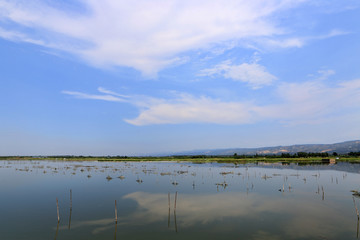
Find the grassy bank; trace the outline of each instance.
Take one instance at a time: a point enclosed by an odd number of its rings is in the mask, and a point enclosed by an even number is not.
[[[341,156],[336,158],[334,157],[322,158],[324,157],[311,157],[303,158],[295,157],[289,158],[277,157],[251,156],[242,158],[230,156],[178,156],[156,157],[97,157],[89,156],[85,157],[81,156],[51,156],[47,157],[19,156],[2,156],[0,160],[39,160],[62,161],[126,161],[163,161],[186,162],[202,163],[207,162],[239,163],[254,162],[277,162],[290,163],[294,162],[305,163],[319,163],[327,161],[323,159],[335,159],[336,162],[345,162],[360,163],[360,157]]]

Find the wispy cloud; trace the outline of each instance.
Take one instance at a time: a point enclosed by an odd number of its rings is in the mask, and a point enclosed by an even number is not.
[[[111,95],[123,98],[129,98],[130,96],[125,95],[116,93],[116,92],[111,91],[106,89],[102,87],[99,87],[98,90],[100,93],[108,94]]]
[[[325,69],[327,70],[319,70],[318,73],[320,76],[319,75],[318,80],[320,80],[320,81],[328,79],[329,77],[335,74],[335,71],[330,69]]]
[[[104,0],[100,1],[80,1],[81,10],[65,10],[52,5],[47,1],[39,1],[3,0],[0,4],[0,17],[1,37],[12,40],[29,42],[54,49],[68,52],[83,59],[91,64],[102,67],[125,66],[137,69],[147,76],[153,76],[164,67],[184,61],[184,57],[179,57],[179,53],[183,53],[187,51],[212,48],[221,49],[230,42],[255,39],[261,37],[269,38],[281,35],[285,32],[272,17],[276,13],[293,8],[306,1],[302,0],[269,0],[265,2],[260,0],[246,1],[230,0],[225,2],[213,0],[202,1],[178,0],[165,1],[159,0],[149,1],[145,0],[131,1]],[[284,45],[290,47],[302,45],[293,40]]]
[[[271,118],[280,120],[289,124],[311,122],[322,122],[326,117],[331,118],[340,114],[342,115],[354,111],[358,112],[360,107],[359,103],[360,101],[360,79],[357,79],[349,81],[344,81],[335,86],[329,87],[324,78],[319,78],[319,79],[297,83],[281,83],[277,88],[276,93],[282,101],[282,103],[270,105],[263,107],[259,110],[260,115],[265,118]]]
[[[134,119],[127,119],[126,122],[135,125],[164,124],[198,123],[236,124],[243,124],[252,122],[253,115],[251,112],[252,107],[250,103],[232,102],[224,102],[220,100],[203,96],[201,97],[196,97],[186,94],[182,94],[179,98],[168,100],[163,100],[149,106],[146,109],[142,110],[138,117]]]
[[[85,99],[101,100],[113,102],[128,102],[127,100],[113,95],[108,94],[104,95],[88,94],[80,92],[74,91],[62,91],[61,93],[68,95],[70,95],[76,98]],[[102,88],[99,89],[103,90]]]
[[[286,124],[309,123],[320,122],[317,120],[329,117],[333,117],[339,114],[345,114],[359,109],[360,95],[360,79],[348,81],[344,81],[334,86],[329,86],[325,80],[324,76],[333,74],[333,70],[323,70],[323,75],[318,79],[295,83],[290,83],[282,82],[278,83],[273,93],[277,96],[277,104],[265,103],[258,103],[254,98],[247,101],[225,101],[207,96],[196,96],[184,93],[173,94],[174,97],[170,99],[154,98],[146,96],[133,95],[126,98],[121,98],[119,94],[100,88],[104,95],[82,93],[80,92],[64,91],[61,93],[73,96],[77,98],[121,102],[127,103],[132,105],[139,109],[139,114],[136,118],[124,120],[128,123],[139,126],[157,124],[209,123],[220,124],[249,124],[264,121],[275,120]]]
[[[296,48],[300,48],[308,44],[313,41],[317,40],[321,40],[335,37],[344,35],[351,34],[351,32],[344,31],[337,29],[332,29],[332,30],[325,34],[316,35],[308,36],[285,36],[288,34],[279,35],[276,37],[259,37],[254,39],[255,45],[256,46],[260,46],[265,49],[269,49]]]
[[[200,76],[222,76],[226,78],[247,83],[251,88],[256,89],[263,87],[263,86],[272,84],[277,78],[273,75],[268,72],[265,67],[255,62],[253,63],[245,63],[238,65],[233,65],[229,59],[217,65],[212,68],[204,69],[197,75]]]

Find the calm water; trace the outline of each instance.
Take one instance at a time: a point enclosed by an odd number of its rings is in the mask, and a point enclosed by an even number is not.
[[[294,164],[283,166],[279,164],[250,164],[246,165],[136,162],[66,162],[44,161],[0,161],[0,239],[8,240],[57,239],[229,239],[357,239],[358,223],[351,189],[360,191],[360,165],[341,163],[335,165],[301,166]],[[58,225],[56,198],[58,197],[60,221]],[[116,199],[118,219],[115,223],[115,201]],[[354,198],[358,208],[360,208],[360,198]]]

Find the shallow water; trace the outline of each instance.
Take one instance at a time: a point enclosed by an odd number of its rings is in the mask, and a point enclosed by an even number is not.
[[[360,165],[341,163],[334,165],[307,166],[272,164],[246,164],[242,165],[209,163],[203,164],[155,162],[90,162],[36,161],[0,161],[0,239],[14,240],[53,239],[225,239],[357,239],[358,231],[358,223],[354,201],[360,209],[360,198],[353,198],[351,190],[360,190]],[[58,225],[56,198],[58,197],[60,221]],[[117,224],[115,220],[115,199],[117,204]]]

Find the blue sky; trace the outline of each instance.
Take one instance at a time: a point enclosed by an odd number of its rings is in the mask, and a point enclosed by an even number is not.
[[[230,0],[226,1],[148,0],[129,1],[107,0],[63,0],[59,1],[39,0],[1,0],[0,5],[0,112],[0,155],[74,154],[79,155],[139,155],[200,149],[271,146],[310,143],[332,143],[360,138],[360,2],[356,0],[274,0],[260,1]]]

